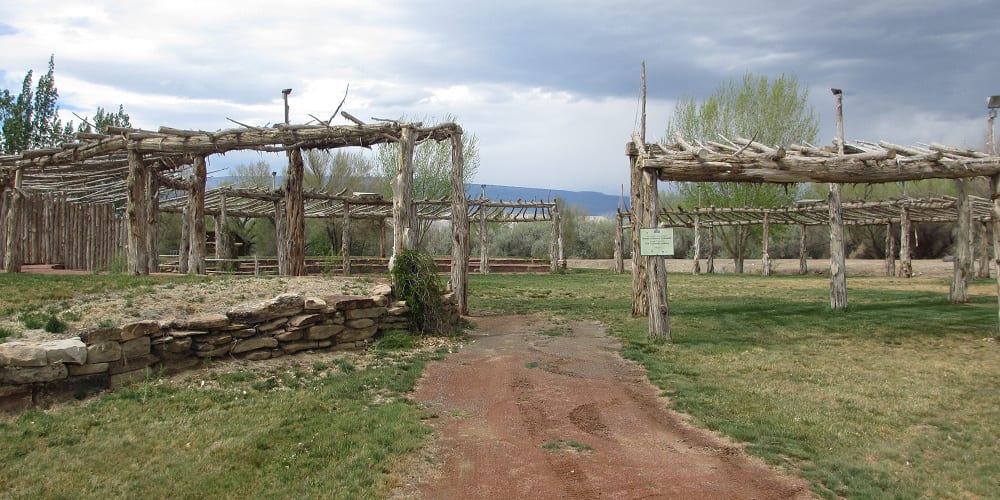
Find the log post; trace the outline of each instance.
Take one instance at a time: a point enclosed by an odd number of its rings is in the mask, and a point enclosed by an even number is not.
[[[21,225],[21,216],[24,204],[24,194],[21,190],[23,183],[23,169],[18,169],[15,174],[13,189],[11,189],[11,200],[7,208],[6,221],[6,237],[4,259],[4,270],[8,273],[20,273],[22,264]]]
[[[178,249],[178,257],[177,272],[180,274],[188,274],[190,246],[190,214],[191,208],[189,204],[186,204],[182,212],[181,221],[180,237]]]
[[[305,225],[303,192],[304,172],[304,166],[301,149],[295,147],[288,152],[289,163],[287,180],[285,186],[285,228],[287,236],[285,240],[285,266],[282,271],[282,275],[297,276],[302,276],[306,274],[304,258],[304,237]]]
[[[614,272],[617,274],[624,274],[624,260],[623,256],[624,252],[624,238],[623,215],[619,209],[616,214],[616,229],[614,253]]]
[[[226,192],[224,190],[220,195],[219,213],[215,218],[215,227],[216,257],[219,261],[218,268],[219,272],[232,270],[228,261],[231,257],[230,252],[230,244],[228,232],[228,221],[227,198]]]
[[[799,257],[799,274],[804,275],[808,274],[807,253],[806,236],[807,238],[807,226],[804,224],[800,224],[800,234]]]
[[[1000,306],[1000,175],[995,175],[990,178],[990,186],[992,205],[992,230],[994,266],[994,274],[997,280],[998,300],[998,306]],[[1000,337],[1000,307],[998,307],[998,328],[996,332],[998,337]]]
[[[187,204],[189,211],[189,243],[190,247],[188,259],[188,274],[202,275],[206,274],[206,247],[205,216],[205,192],[207,177],[206,156],[199,155],[194,158],[190,192],[188,197]]]
[[[694,217],[694,241],[692,273],[696,275],[700,273],[701,269],[700,263],[701,245],[701,231],[700,214],[696,213]]]
[[[644,214],[645,196],[642,189],[642,173],[638,167],[638,152],[630,142],[628,148],[630,163],[630,190],[632,213],[632,268],[633,273],[632,280],[632,316],[637,317],[648,315],[647,301],[646,296],[648,287],[647,283],[648,279],[645,259],[641,257],[640,244],[640,229],[645,227]]]
[[[656,341],[671,341],[671,335],[669,317],[668,287],[664,256],[645,256],[647,271],[647,287],[649,327],[649,339]],[[659,211],[657,191],[657,172],[650,170],[642,172],[644,194],[647,201],[643,218],[648,221],[653,221],[651,225],[655,225]]]
[[[392,182],[393,200],[392,212],[393,218],[393,256],[397,255],[403,250],[412,250],[414,246],[414,236],[413,183],[413,160],[416,132],[413,127],[404,125],[401,130],[399,154],[398,171]]]
[[[385,218],[379,218],[377,222],[378,240],[378,250],[380,258],[386,258],[386,239]]]
[[[488,274],[490,269],[489,264],[488,234],[487,215],[487,208],[484,204],[486,197],[486,184],[482,185],[482,191],[479,215],[479,227],[481,253],[479,270],[481,274]]]
[[[13,195],[13,185],[0,184],[0,268],[5,269],[7,238],[7,221],[9,200]],[[0,181],[4,180],[0,177]]]
[[[830,267],[830,302],[832,310],[843,310],[848,306],[846,280],[846,264],[844,244],[844,232],[840,184],[829,183],[829,211],[830,245],[831,262]],[[842,100],[842,92],[838,89],[833,89],[837,105],[837,143],[838,155],[844,156],[844,130]]]
[[[912,250],[911,243],[912,225],[909,206],[905,205],[901,208],[900,239],[900,246],[899,255],[900,265],[897,272],[899,277],[912,278]]]
[[[561,238],[561,216],[558,207],[558,203],[551,208],[552,225],[552,229],[550,249],[550,266],[551,272],[555,272],[559,269]]]
[[[278,273],[282,275],[287,268],[287,263],[285,251],[286,245],[286,232],[284,208],[285,206],[285,199],[283,197],[274,201],[274,216],[273,221],[275,232],[275,250],[278,263]]]
[[[457,300],[457,306],[460,314],[468,315],[467,287],[468,267],[470,248],[468,206],[464,183],[464,155],[461,131],[451,134],[452,171],[451,176],[452,220],[451,219],[452,233],[451,288]]]
[[[980,253],[979,258],[979,262],[977,274],[977,278],[985,279],[990,277],[989,254],[990,254],[989,243],[989,230],[988,223],[984,222],[978,225]]]
[[[350,204],[345,202],[343,205],[344,209],[342,233],[342,248],[341,250],[343,262],[342,261],[343,274],[346,276],[350,276],[352,272],[351,265],[350,245],[351,233],[350,229],[351,223],[351,211]]]
[[[159,190],[160,184],[159,179],[156,174],[156,165],[146,165],[146,187],[147,219],[146,242],[148,263],[147,267],[150,273],[159,272]]]
[[[135,275],[147,275],[149,271],[149,263],[146,231],[148,227],[147,212],[148,205],[146,191],[147,183],[145,178],[147,171],[144,163],[142,154],[130,147],[128,153],[129,172],[127,179],[127,196],[126,219],[128,227],[127,273]]]
[[[706,264],[706,273],[710,274],[714,273],[714,255],[715,251],[714,242],[714,225],[709,224],[708,229],[708,252]]]
[[[892,223],[890,220],[886,220],[886,227],[885,254],[885,272],[887,277],[891,277],[895,276],[895,240],[893,236]]]
[[[954,303],[965,303],[969,302],[968,291],[968,283],[970,274],[969,238],[970,214],[967,207],[968,201],[967,192],[968,182],[964,180],[956,180],[956,206],[958,218],[956,230],[957,232],[955,245],[956,249],[953,265],[954,274],[949,293],[949,302]]]
[[[771,272],[771,260],[769,254],[769,214],[765,212],[763,220],[762,254],[762,276],[770,276]]]

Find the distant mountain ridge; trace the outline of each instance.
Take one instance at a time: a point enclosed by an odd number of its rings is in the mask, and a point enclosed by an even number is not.
[[[595,216],[614,217],[620,196],[591,191],[577,191],[497,185],[486,185],[486,197],[491,200],[518,201],[551,201],[557,198],[564,201],[567,205],[577,207],[585,211],[586,215]],[[220,176],[207,178],[207,189],[212,189],[226,183],[234,183],[238,178],[227,176]],[[467,184],[465,193],[471,198],[479,198],[482,194],[482,184]],[[280,175],[277,179],[277,185],[281,185],[283,180]]]

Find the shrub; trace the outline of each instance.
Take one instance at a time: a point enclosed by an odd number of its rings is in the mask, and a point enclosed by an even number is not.
[[[429,254],[413,250],[405,250],[395,256],[394,265],[391,271],[396,296],[406,302],[411,311],[411,328],[420,333],[445,333],[448,324],[442,299],[443,287],[438,276],[438,268]]]

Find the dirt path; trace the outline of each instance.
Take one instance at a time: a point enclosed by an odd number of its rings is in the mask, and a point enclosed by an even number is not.
[[[618,342],[608,337],[601,325],[587,321],[559,325],[541,316],[475,318],[471,341],[461,352],[429,365],[412,398],[439,417],[431,420],[437,434],[426,456],[399,476],[403,484],[393,495],[398,498],[721,498],[810,498],[806,483],[777,474],[758,461],[745,456],[740,447],[687,424],[683,416],[665,409],[667,402],[647,380],[641,368],[617,355]]]

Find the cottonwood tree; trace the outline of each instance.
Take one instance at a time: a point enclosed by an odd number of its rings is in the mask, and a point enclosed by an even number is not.
[[[413,163],[414,172],[413,199],[437,199],[450,197],[451,187],[450,181],[452,169],[450,141],[439,142],[428,140],[417,145],[414,152]],[[383,189],[384,194],[391,198],[391,181],[398,172],[399,162],[399,143],[387,143],[377,146],[374,157],[375,170],[385,181]],[[462,137],[464,164],[463,181],[466,185],[474,178],[480,163],[478,140],[477,135],[466,132]],[[418,248],[423,248],[424,236],[433,221],[418,221],[415,242]],[[456,118],[451,115],[446,115],[443,122],[455,122]],[[400,122],[414,121],[402,116]]]
[[[780,146],[804,142],[815,142],[819,127],[813,107],[807,103],[809,90],[800,87],[796,77],[783,74],[774,80],[746,72],[741,81],[731,80],[722,84],[706,100],[683,99],[676,105],[673,116],[668,125],[665,141],[670,142],[678,131],[689,141],[719,141],[723,138],[744,137],[772,146]],[[678,189],[687,207],[774,207],[788,204],[794,200],[798,187],[763,184],[732,183],[680,183]],[[737,272],[742,272],[750,236],[756,232],[746,225],[716,231],[724,246],[732,257]]]
[[[22,82],[21,92],[15,96],[9,89],[0,89],[0,136],[3,152],[9,154],[37,148],[57,145],[66,138],[66,132],[58,115],[58,93],[54,79],[54,56],[50,56],[47,73],[39,78],[37,86],[33,88],[33,71],[29,69]]]

